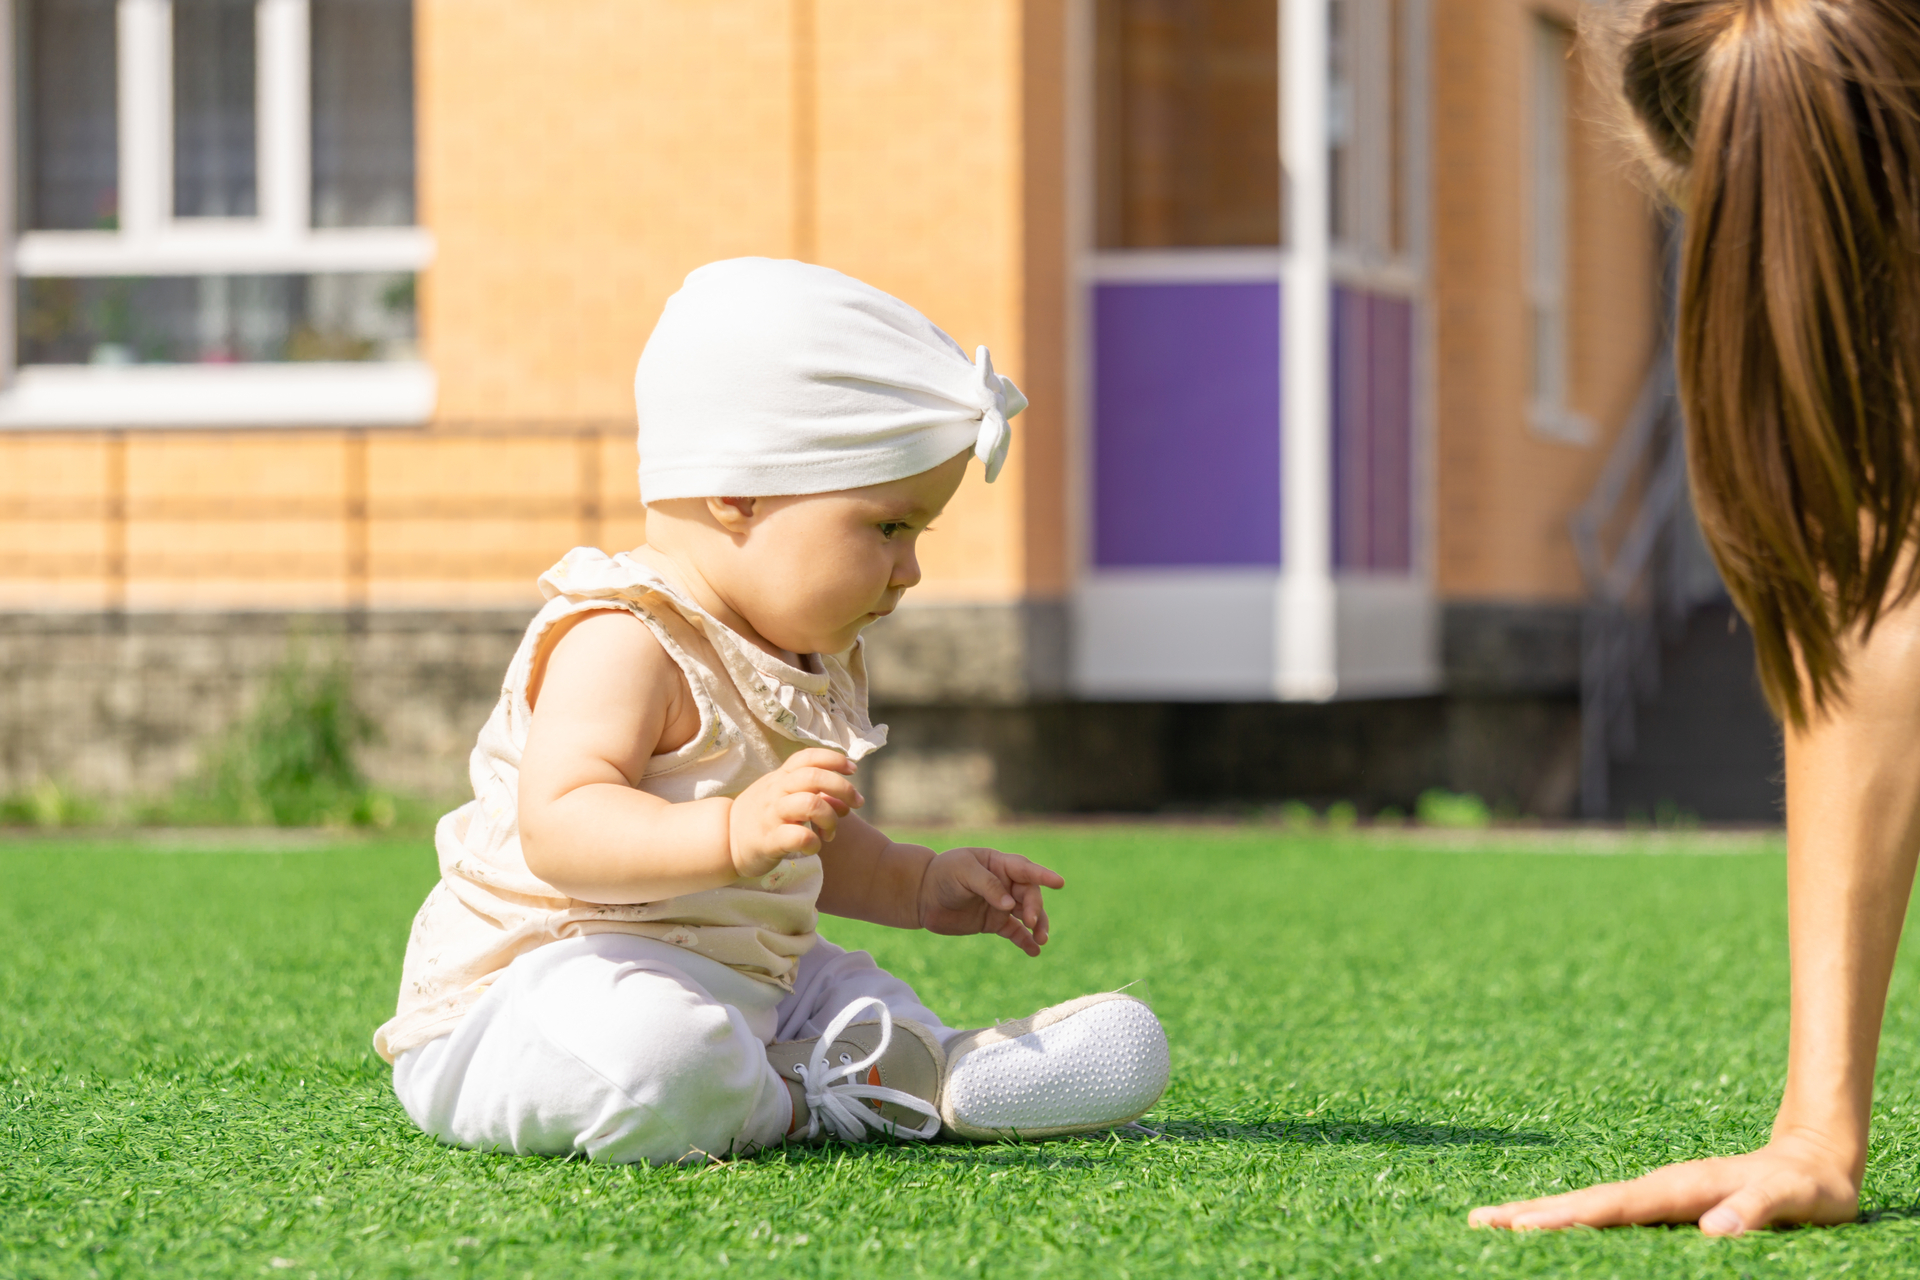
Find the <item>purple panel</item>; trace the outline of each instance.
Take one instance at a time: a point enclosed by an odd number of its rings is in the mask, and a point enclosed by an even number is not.
[[[1342,287],[1334,289],[1332,313],[1333,505],[1334,566],[1338,570],[1404,572],[1412,568],[1412,446],[1413,306],[1408,300]]]
[[[1102,567],[1280,565],[1280,300],[1278,283],[1106,283],[1094,289],[1094,561]]]

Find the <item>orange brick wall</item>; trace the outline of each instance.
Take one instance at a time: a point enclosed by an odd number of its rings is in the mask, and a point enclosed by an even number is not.
[[[1059,313],[1063,276],[1057,230],[1059,164],[1028,165],[1028,149],[1058,155],[1059,103],[1026,112],[1028,87],[1057,95],[1057,67],[1030,63],[1059,62],[1060,0],[905,5],[877,0],[583,0],[555,7],[510,0],[420,0],[421,215],[437,236],[440,255],[422,285],[422,336],[441,380],[441,417],[461,422],[630,418],[632,366],[666,298],[693,266],[732,255],[800,256],[848,271],[915,304],[966,346],[991,345],[997,367],[1026,385],[1036,405],[1017,422],[1013,460],[995,487],[969,482],[926,544],[924,599],[994,599],[1061,590]],[[1040,363],[1029,358],[1030,312],[1045,321]],[[1038,224],[1037,260],[1027,249]]]
[[[1441,594],[1455,598],[1578,599],[1583,589],[1565,522],[1590,489],[1610,443],[1637,395],[1651,358],[1658,304],[1655,220],[1648,202],[1632,178],[1624,151],[1609,134],[1584,69],[1575,65],[1570,109],[1575,137],[1570,188],[1570,407],[1600,424],[1599,441],[1584,446],[1543,439],[1527,426],[1529,338],[1526,286],[1528,262],[1527,198],[1532,21],[1544,11],[1571,25],[1575,6],[1559,3],[1539,8],[1519,0],[1433,0],[1433,296],[1436,321],[1437,571]]]

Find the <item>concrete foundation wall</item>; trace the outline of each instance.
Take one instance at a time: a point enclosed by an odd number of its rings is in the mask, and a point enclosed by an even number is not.
[[[897,820],[986,819],[1021,812],[1131,811],[1335,799],[1405,807],[1429,785],[1472,791],[1522,812],[1555,815],[1571,811],[1577,759],[1577,615],[1464,604],[1448,611],[1445,646],[1460,692],[1449,696],[1304,705],[1082,702],[1065,699],[1066,612],[1057,602],[925,607],[904,609],[869,633],[875,717],[891,726],[891,743],[865,770],[875,815]],[[465,794],[465,760],[531,613],[507,610],[0,615],[0,793],[50,778],[82,792],[115,796],[161,793],[192,768],[204,747],[247,709],[268,675],[297,650],[315,663],[344,659],[352,669],[356,701],[379,727],[380,740],[363,755],[367,771],[380,786],[448,801]]]

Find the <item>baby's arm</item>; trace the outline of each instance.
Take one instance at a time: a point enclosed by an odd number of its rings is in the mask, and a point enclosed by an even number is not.
[[[529,871],[577,900],[602,903],[652,902],[763,875],[785,857],[815,852],[849,808],[861,804],[842,757],[827,751],[803,751],[735,797],[673,803],[636,789],[650,757],[688,742],[699,729],[698,713],[683,674],[643,622],[622,610],[589,613],[560,634],[529,693],[535,710],[520,768],[519,831]]]
[[[836,836],[822,851],[824,880],[818,908],[825,913],[903,928],[922,928],[949,935],[997,933],[1035,957],[1049,936],[1049,920],[1042,901],[1042,888],[1064,888],[1061,876],[1019,855],[983,848],[960,847],[937,854],[927,847],[895,842],[855,815],[841,818]]]

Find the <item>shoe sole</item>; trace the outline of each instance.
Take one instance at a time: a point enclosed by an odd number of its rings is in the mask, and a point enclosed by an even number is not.
[[[955,1136],[974,1139],[1039,1138],[1108,1129],[1130,1122],[1146,1112],[1163,1094],[1170,1077],[1169,1049],[1161,1025],[1144,1003],[1130,997],[1110,993],[1083,998],[1042,1012],[1030,1019],[975,1033],[948,1047],[950,1069],[942,1094],[943,1123]]]

